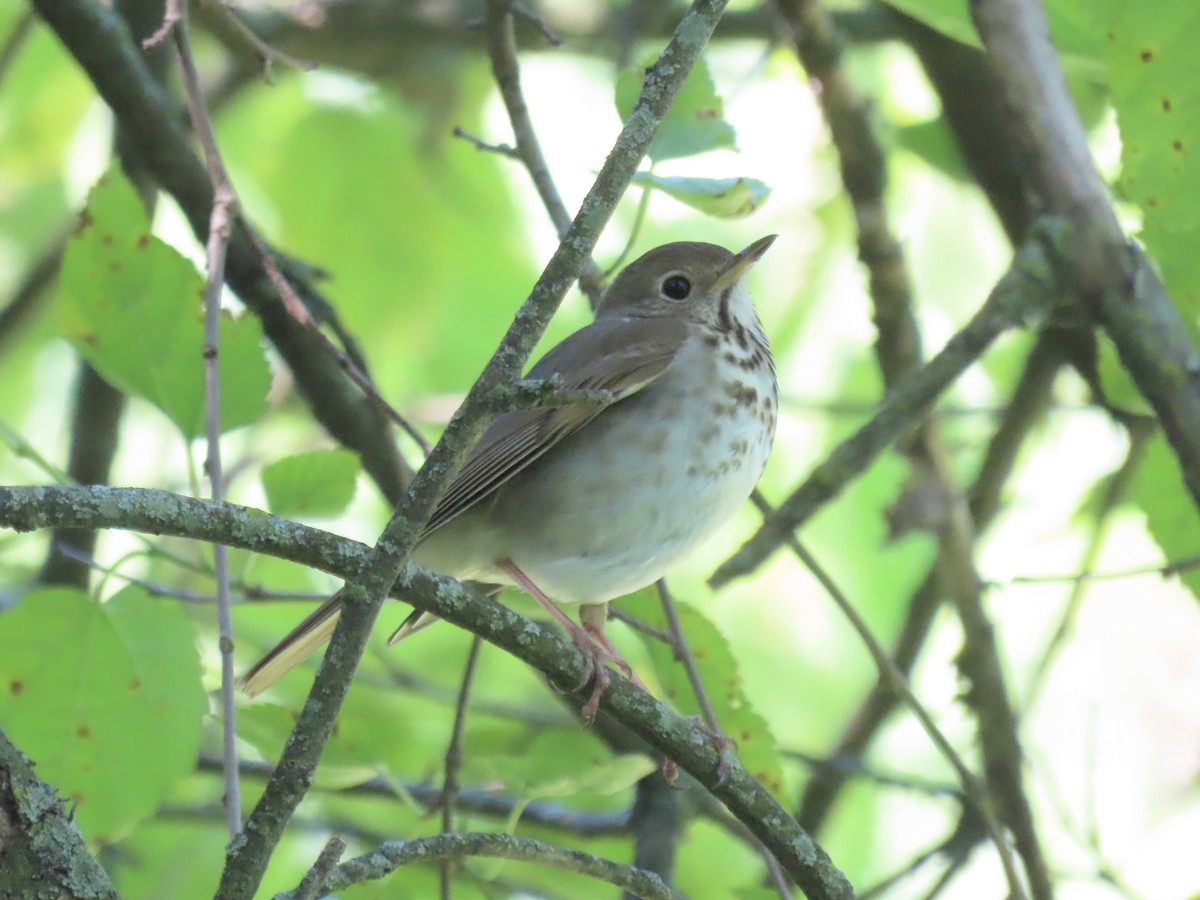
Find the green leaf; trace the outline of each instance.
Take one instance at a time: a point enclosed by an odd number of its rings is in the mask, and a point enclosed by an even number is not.
[[[677,200],[708,215],[720,218],[737,218],[746,216],[755,211],[769,197],[770,189],[764,182],[750,178],[731,178],[719,179],[670,176],[661,176],[646,172],[640,172],[634,175],[634,183],[660,190]]]
[[[675,605],[681,629],[700,674],[707,695],[722,731],[737,743],[736,754],[749,773],[777,796],[783,790],[782,759],[768,723],[750,705],[744,692],[737,664],[727,641],[714,624],[693,607],[675,597]],[[672,648],[652,637],[640,635],[654,665],[656,674],[663,687],[662,698],[687,715],[697,715],[700,711],[684,666],[676,660]],[[635,610],[634,615],[654,628],[665,631],[669,628],[656,589],[651,587],[622,599],[619,603],[622,607]]]
[[[203,283],[189,260],[151,234],[141,203],[128,181],[115,169],[103,176],[92,190],[80,227],[68,245],[59,281],[57,307],[60,332],[91,365],[120,390],[146,398],[166,414],[187,439],[203,431],[204,395],[202,297]],[[264,409],[269,373],[260,345],[261,333],[257,321],[248,315],[235,320],[225,315],[220,326],[221,425],[224,431],[253,422]]]
[[[722,148],[736,149],[735,129],[723,119],[723,100],[717,93],[705,58],[701,57],[693,68],[676,96],[670,109],[663,119],[646,155],[654,162],[687,157]],[[616,86],[616,104],[622,119],[628,119],[644,84],[645,67],[622,71],[618,76]]]
[[[77,816],[88,839],[105,842],[115,840],[148,815],[170,794],[176,782],[192,771],[199,748],[202,720],[207,708],[192,629],[184,613],[170,601],[152,598],[141,588],[130,585],[102,604],[73,589],[51,588],[35,591],[0,618],[0,720],[16,744],[38,764],[39,774],[78,807]]]
[[[279,516],[316,518],[335,516],[343,512],[353,498],[360,461],[355,453],[343,450],[331,450],[305,453],[282,458],[264,468],[261,477],[270,510]]]
[[[1200,85],[1195,77],[1195,59],[1192,39],[1200,27],[1200,5],[1193,3],[1166,4],[1152,16],[1121,3],[1109,17],[1102,17],[1095,23],[1103,28],[1103,38],[1098,37],[1110,75],[1111,95],[1122,137],[1122,173],[1119,183],[1123,193],[1141,207],[1149,221],[1154,220],[1167,230],[1193,229],[1200,225]]]
[[[1200,516],[1182,479],[1178,461],[1164,438],[1159,435],[1148,443],[1144,458],[1133,480],[1129,495],[1145,515],[1149,532],[1162,551],[1166,560],[1175,561],[1193,557],[1200,546]],[[1179,573],[1180,579],[1196,597],[1200,599],[1200,569],[1190,568]]]

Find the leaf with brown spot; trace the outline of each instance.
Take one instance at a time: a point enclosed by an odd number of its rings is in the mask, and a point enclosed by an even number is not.
[[[78,802],[78,822],[89,840],[99,834],[122,835],[153,811],[194,768],[206,706],[192,626],[180,607],[149,596],[142,588],[127,587],[102,604],[74,589],[50,588],[32,592],[5,614],[0,636],[0,675],[11,688],[0,696],[0,721],[11,738],[37,762],[41,776]]]

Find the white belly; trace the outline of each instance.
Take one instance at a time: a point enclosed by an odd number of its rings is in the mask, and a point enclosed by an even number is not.
[[[561,603],[601,603],[644,587],[665,574],[722,525],[749,496],[764,468],[774,435],[776,404],[773,373],[748,371],[730,361],[708,360],[712,352],[696,343],[685,347],[669,369],[649,387],[604,412],[601,417],[565,440],[500,490],[486,514],[508,557],[550,597]],[[675,377],[678,368],[707,365],[710,377],[685,379]]]

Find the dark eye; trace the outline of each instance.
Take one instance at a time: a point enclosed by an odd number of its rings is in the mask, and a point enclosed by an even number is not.
[[[692,286],[690,281],[685,277],[681,275],[672,275],[664,280],[661,287],[662,294],[666,297],[675,300],[682,300],[687,298],[691,291]]]

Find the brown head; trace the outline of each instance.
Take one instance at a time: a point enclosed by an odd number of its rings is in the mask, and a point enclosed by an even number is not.
[[[609,286],[597,311],[597,318],[612,316],[643,317],[681,317],[727,331],[731,320],[750,321],[754,314],[745,285],[746,275],[776,239],[774,234],[757,240],[737,254],[714,244],[695,242],[679,242],[663,245],[648,252],[627,266]]]

